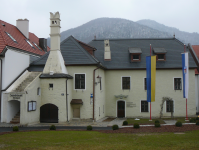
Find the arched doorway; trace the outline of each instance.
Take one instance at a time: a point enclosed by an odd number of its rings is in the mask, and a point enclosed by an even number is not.
[[[125,117],[125,101],[117,101],[117,116],[118,118],[122,118]]]
[[[40,122],[43,123],[58,123],[58,107],[56,105],[52,104],[46,104],[40,107]]]

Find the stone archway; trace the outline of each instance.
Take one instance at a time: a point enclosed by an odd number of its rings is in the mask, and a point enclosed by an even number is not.
[[[40,107],[40,122],[43,123],[58,123],[58,107],[56,105],[52,104],[46,104]]]

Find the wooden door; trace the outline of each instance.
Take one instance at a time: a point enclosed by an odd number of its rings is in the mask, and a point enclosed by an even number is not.
[[[73,111],[73,118],[80,118],[80,108],[74,108]]]
[[[117,116],[118,118],[122,118],[125,117],[125,102],[123,101],[118,101],[117,104]]]
[[[40,107],[40,122],[43,123],[58,123],[58,107],[56,105],[52,104],[46,104]]]

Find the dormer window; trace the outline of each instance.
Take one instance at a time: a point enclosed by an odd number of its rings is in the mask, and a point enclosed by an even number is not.
[[[141,48],[129,48],[130,58],[131,56],[131,62],[140,62],[141,60],[141,55],[142,53]]]
[[[156,60],[159,61],[166,61],[166,55],[167,51],[163,48],[153,48],[154,53],[157,55]]]
[[[27,39],[26,41],[33,49],[34,47]]]
[[[7,31],[6,33],[14,42],[18,42],[11,36],[11,33],[10,35]]]

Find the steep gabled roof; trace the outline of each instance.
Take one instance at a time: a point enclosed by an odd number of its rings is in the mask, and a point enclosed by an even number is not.
[[[100,62],[90,54],[89,53],[89,52],[82,47],[74,38],[75,37],[69,36],[68,38],[63,41],[62,41],[60,46],[62,55],[65,62],[65,65],[96,65]],[[32,71],[42,71],[43,68],[47,60],[49,53],[49,52],[47,53],[32,63],[30,65],[29,70]]]
[[[6,46],[8,46],[12,48],[23,50],[25,52],[26,52],[38,55],[44,55],[45,53],[45,51],[41,49],[40,51],[34,44],[35,42],[39,47],[39,38],[34,34],[29,32],[29,39],[28,39],[31,44],[32,44],[34,48],[33,48],[28,44],[26,40],[27,38],[19,31],[17,27],[1,20],[0,21],[0,53],[1,55]],[[7,33],[9,33],[16,41],[16,42],[11,39],[8,35]],[[48,46],[48,51],[50,50]]]
[[[105,61],[104,58],[104,40],[106,39],[99,39],[91,41],[89,44],[97,49],[95,52],[95,56],[102,64],[102,65],[108,69],[146,69],[146,56],[150,56],[150,44],[152,45],[152,49],[154,48],[164,48],[166,51],[166,61],[157,61],[156,65],[157,69],[178,69],[182,68],[181,55],[184,51],[184,44],[178,40],[174,38],[143,38],[141,39],[109,39],[110,48],[111,52],[111,60],[109,61]],[[131,48],[132,47],[141,48],[142,53],[141,56],[141,61],[139,62],[131,62],[131,58],[129,52],[129,48]],[[190,68],[195,68],[197,67],[191,54],[189,56],[189,64]],[[155,55],[154,51],[152,50],[152,55]],[[189,48],[185,48],[187,49],[185,50],[189,52]]]

